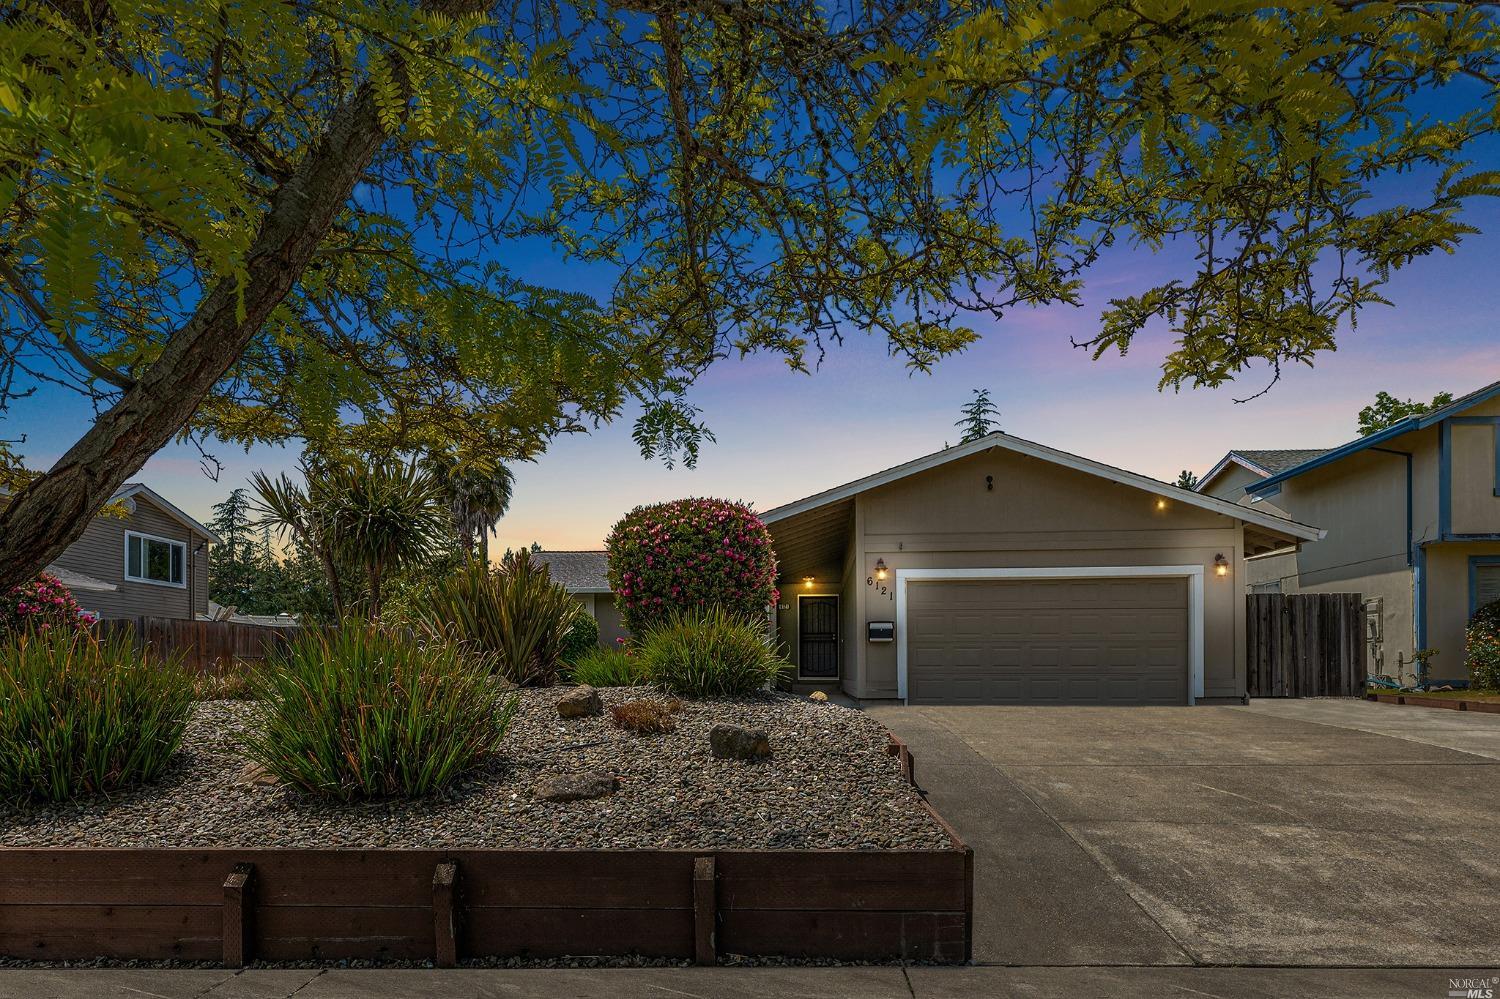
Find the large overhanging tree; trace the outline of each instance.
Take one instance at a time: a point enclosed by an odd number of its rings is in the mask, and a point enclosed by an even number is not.
[[[1087,268],[1114,242],[1195,247],[1198,259],[1176,280],[1117,299],[1105,312],[1094,350],[1123,349],[1151,322],[1175,331],[1179,345],[1163,362],[1163,385],[1217,385],[1247,369],[1311,361],[1405,261],[1459,244],[1467,199],[1496,192],[1496,179],[1465,161],[1496,129],[1497,37],[1491,5],[1341,3],[1274,8],[1222,0],[1073,0],[995,5],[795,0],[562,3],[555,0],[385,0],[364,5],[292,0],[24,0],[0,16],[0,294],[5,342],[0,406],[48,380],[90,395],[99,412],[89,431],[0,511],[0,590],[31,575],[72,541],[120,483],[174,436],[237,442],[307,440],[321,447],[471,451],[510,461],[537,454],[554,434],[588,428],[638,402],[636,437],[645,454],[691,459],[706,431],[684,393],[704,366],[733,352],[772,352],[805,369],[851,330],[882,338],[904,363],[922,370],[974,340],[967,315],[1079,300]],[[520,282],[505,263],[541,251],[560,253],[607,292],[590,296]],[[1419,114],[1418,100],[1440,87],[1440,112]]]

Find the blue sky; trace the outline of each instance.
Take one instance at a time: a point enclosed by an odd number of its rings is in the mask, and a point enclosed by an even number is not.
[[[1397,275],[1386,291],[1395,307],[1371,309],[1312,370],[1294,369],[1268,394],[1244,405],[1233,402],[1264,387],[1259,374],[1214,391],[1157,392],[1158,364],[1170,341],[1162,334],[1140,340],[1126,359],[1111,355],[1096,361],[1069,346],[1069,336],[1090,336],[1105,299],[1154,280],[1169,263],[1142,253],[1118,252],[1092,274],[1085,307],[1013,311],[1004,320],[982,324],[980,344],[939,364],[933,375],[908,375],[877,341],[855,333],[811,376],[790,372],[774,357],[721,363],[699,382],[693,393],[719,440],[705,447],[697,469],[671,469],[641,459],[629,437],[629,417],[592,434],[559,439],[539,461],[518,466],[515,501],[498,532],[499,548],[537,541],[550,548],[596,547],[616,517],[638,503],[687,495],[714,495],[749,500],[763,510],[930,451],[957,439],[956,412],[974,387],[989,387],[1002,412],[1002,429],[1157,477],[1171,478],[1184,466],[1203,472],[1229,447],[1314,447],[1334,444],[1354,436],[1356,411],[1381,389],[1424,399],[1443,389],[1459,393],[1500,378],[1500,206],[1485,206],[1471,217],[1485,233],[1469,238],[1457,255],[1422,259]],[[205,478],[192,448],[168,447],[137,475],[197,517],[258,468],[277,469],[292,464],[295,453],[280,448],[216,449],[225,466],[218,483]],[[77,397],[49,392],[18,404],[4,432],[29,437],[23,451],[34,467],[48,465],[86,428],[92,413]]]
[[[1117,247],[1089,273],[1084,306],[1012,311],[1003,320],[979,319],[980,343],[940,363],[932,375],[910,374],[886,353],[884,343],[853,331],[812,376],[790,372],[776,357],[721,362],[699,381],[691,394],[719,440],[705,446],[696,470],[643,461],[630,438],[632,413],[590,435],[560,438],[538,461],[517,466],[515,499],[498,532],[498,549],[537,541],[549,548],[596,548],[617,516],[640,503],[692,494],[747,499],[763,510],[937,449],[958,436],[952,424],[974,387],[988,387],[1001,411],[1001,427],[1011,433],[1161,478],[1172,479],[1182,467],[1204,472],[1229,448],[1326,447],[1354,437],[1356,413],[1381,390],[1426,400],[1439,391],[1466,392],[1500,377],[1500,204],[1475,202],[1466,216],[1482,233],[1467,238],[1457,254],[1421,259],[1396,275],[1383,292],[1394,307],[1370,307],[1313,369],[1293,368],[1271,392],[1243,405],[1234,401],[1263,389],[1267,375],[1258,371],[1223,389],[1158,392],[1159,364],[1172,342],[1161,332],[1139,338],[1129,356],[1092,360],[1068,342],[1093,336],[1102,306],[1112,297],[1146,289],[1167,277],[1182,261]],[[191,447],[169,446],[135,475],[199,518],[256,469],[279,470],[295,464],[296,452],[281,448],[213,448],[224,466],[217,482],[208,479]],[[31,467],[46,468],[89,426],[93,413],[85,400],[58,389],[45,389],[16,404],[0,424],[0,437],[27,439],[19,449]],[[542,285],[596,293],[609,276],[562,261],[540,241],[501,248],[516,277]],[[1384,198],[1418,200],[1430,190],[1429,179],[1407,176],[1383,184]],[[1470,151],[1481,159],[1500,156],[1500,139]],[[1447,101],[1434,92],[1416,102],[1441,114]]]

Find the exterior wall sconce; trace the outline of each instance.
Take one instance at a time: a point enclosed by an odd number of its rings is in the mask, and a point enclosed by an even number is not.
[[[878,558],[875,567],[875,578],[882,581],[887,579],[888,568],[882,557]]]
[[[1214,564],[1214,571],[1216,576],[1221,577],[1225,577],[1228,575],[1229,565],[1225,556],[1221,553],[1215,555]]]
[[[803,583],[804,589],[809,589],[813,588],[814,582],[814,576],[805,576],[802,581]]]
[[[1158,497],[1155,502],[1155,508],[1158,512],[1167,510],[1168,503],[1166,499],[1161,497]]]

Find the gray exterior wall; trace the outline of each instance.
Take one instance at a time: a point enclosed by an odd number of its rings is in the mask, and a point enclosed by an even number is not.
[[[73,594],[83,608],[105,618],[125,618],[141,616],[188,619],[207,612],[209,542],[141,495],[131,498],[135,508],[128,518],[95,517],[82,534],[53,564],[117,586],[111,593],[79,589]],[[187,543],[187,586],[181,587],[125,580],[125,535],[128,530]]]

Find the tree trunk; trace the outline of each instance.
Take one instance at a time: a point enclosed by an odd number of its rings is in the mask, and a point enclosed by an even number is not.
[[[189,422],[202,401],[244,351],[269,314],[293,288],[384,140],[371,86],[365,85],[332,115],[326,131],[287,181],[278,188],[247,256],[241,318],[239,290],[232,279],[224,279],[206,295],[189,321],[174,333],[159,358],[48,472],[27,484],[0,513],[0,592],[34,577],[76,540],[119,487]]]

